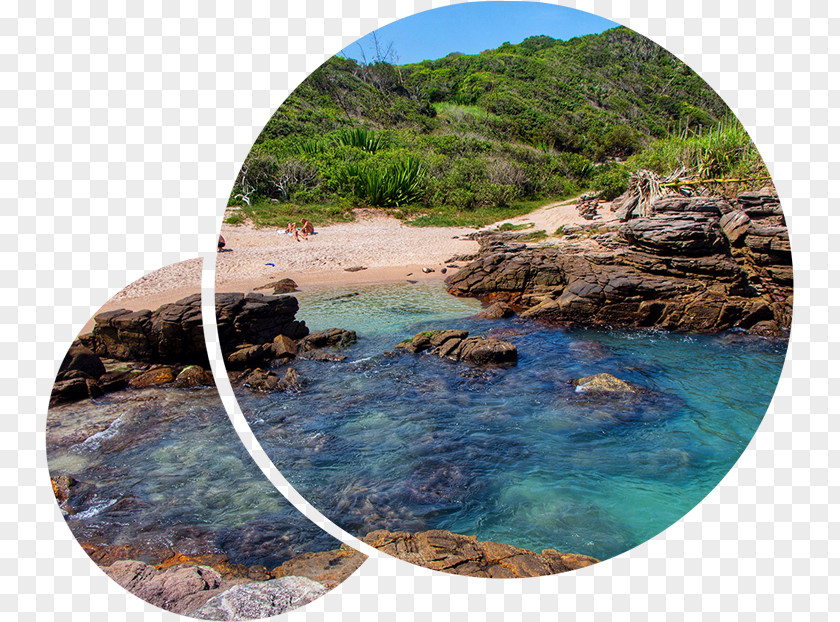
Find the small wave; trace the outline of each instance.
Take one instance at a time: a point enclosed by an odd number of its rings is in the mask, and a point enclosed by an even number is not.
[[[86,439],[80,444],[80,448],[85,451],[95,451],[99,449],[103,443],[117,435],[124,421],[124,415],[122,415],[115,420],[105,429],[92,435]]]
[[[86,510],[72,515],[72,519],[82,519],[82,520],[90,518],[99,514],[103,511],[112,506],[117,502],[117,498],[94,504]]]

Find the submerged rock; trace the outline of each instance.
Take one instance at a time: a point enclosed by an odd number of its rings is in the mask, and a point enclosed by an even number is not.
[[[432,530],[413,534],[406,532],[393,532],[378,530],[368,534],[363,541],[380,550],[403,560],[428,568],[459,575],[494,578],[517,578],[543,576],[573,570],[598,563],[597,559],[584,555],[558,552],[552,549],[546,549],[539,553],[505,544],[478,541],[476,537],[457,534],[443,530]]]
[[[357,338],[355,331],[336,328],[332,328],[315,332],[310,334],[302,339],[299,343],[299,350],[304,352],[316,349],[330,347],[345,347],[356,342]]]
[[[636,389],[628,383],[608,373],[600,373],[571,381],[576,386],[575,391],[579,393],[602,393],[606,392],[615,393],[635,393]]]
[[[308,578],[291,576],[261,582],[235,586],[211,598],[201,607],[188,612],[191,617],[209,620],[237,620],[266,618],[292,610],[311,602],[326,593],[327,589],[322,585]]]
[[[272,290],[273,295],[295,292],[298,288],[296,282],[289,278],[285,278],[264,285],[256,288],[255,291],[260,290]]]

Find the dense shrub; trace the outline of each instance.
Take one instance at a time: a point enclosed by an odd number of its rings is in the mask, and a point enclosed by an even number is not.
[[[628,189],[630,172],[626,167],[618,164],[602,165],[593,177],[593,188],[600,193],[600,196],[603,200],[610,201],[621,195]]]

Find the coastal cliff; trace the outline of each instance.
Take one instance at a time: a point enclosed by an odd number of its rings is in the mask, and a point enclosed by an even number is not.
[[[528,245],[505,240],[498,232],[476,235],[481,247],[477,257],[446,280],[449,293],[492,301],[502,300],[520,308],[522,317],[549,323],[617,327],[654,327],[669,330],[714,332],[737,328],[764,335],[782,335],[791,327],[793,280],[789,239],[777,195],[768,189],[759,193],[744,193],[733,202],[721,197],[663,197],[653,202],[650,217],[634,219],[602,232],[595,224],[587,231],[577,227],[553,245]]]

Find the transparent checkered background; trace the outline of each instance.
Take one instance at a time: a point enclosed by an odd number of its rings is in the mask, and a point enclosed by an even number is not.
[[[125,592],[88,561],[62,520],[49,488],[44,449],[44,430],[50,385],[70,341],[101,304],[127,284],[161,266],[203,254],[213,266],[215,237],[232,180],[263,124],[291,90],[320,63],[358,37],[397,18],[450,2],[367,0],[317,3],[172,1],[64,3],[7,0],[0,4],[0,337],[0,422],[0,610],[23,620],[176,620]],[[822,0],[808,2],[708,0],[689,2],[588,0],[562,3],[612,18],[656,40],[700,72],[733,108],[759,145],[782,197],[795,254],[796,308],[788,361],[769,413],[741,460],[708,498],[668,531],[616,559],[571,574],[517,581],[487,581],[442,575],[390,559],[374,559],[329,595],[288,616],[289,620],[533,620],[575,615],[582,619],[826,619],[840,610],[838,546],[838,486],[829,484],[840,462],[840,387],[832,360],[840,357],[837,320],[840,270],[830,269],[829,247],[840,242],[840,216],[829,211],[829,196],[840,196],[836,117],[840,96],[832,70],[840,64],[839,5]]]

